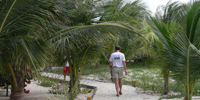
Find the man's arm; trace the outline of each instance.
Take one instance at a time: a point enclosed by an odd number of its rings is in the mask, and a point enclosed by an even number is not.
[[[64,67],[65,67],[67,62],[65,61]]]
[[[109,60],[109,65],[111,69],[112,67],[112,55],[111,53]]]
[[[126,65],[126,61],[123,61],[123,63],[125,71],[125,75],[127,75]]]
[[[109,65],[111,69],[112,67],[112,62],[110,60]]]

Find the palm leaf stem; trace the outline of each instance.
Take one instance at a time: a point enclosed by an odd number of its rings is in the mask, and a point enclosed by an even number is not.
[[[32,57],[31,56],[28,48],[24,40],[22,39],[21,39],[26,51],[27,52],[33,66],[36,72],[37,74],[38,72],[34,62],[33,61]],[[38,77],[38,74],[35,75]]]
[[[64,33],[66,31],[68,33],[79,30],[89,28],[94,27],[98,26],[96,27],[101,26],[99,27],[104,26],[106,29],[107,27],[106,26],[120,27],[121,28],[128,30],[129,32],[133,32],[133,33],[137,34],[137,35],[142,37],[146,40],[142,35],[136,32],[135,32],[131,29],[125,26],[118,24],[112,24],[114,23],[110,24],[112,23],[106,24],[108,23],[104,24],[106,23],[102,24],[98,24],[85,26],[75,26],[70,28],[64,29],[59,31],[58,34],[57,34],[54,36],[49,38],[48,40],[59,39],[52,42],[55,42],[61,39],[60,36],[59,32],[60,33]],[[107,30],[108,33],[110,30]],[[66,38],[64,37],[63,37],[61,38]]]
[[[196,85],[196,80],[194,80],[193,85],[191,87],[191,93],[193,93],[195,85]],[[192,94],[191,95],[192,97]]]
[[[12,25],[17,24],[13,22],[16,22],[18,19],[23,20],[23,14],[19,16],[18,17],[11,21],[9,21],[9,23],[4,26],[4,29],[10,25]],[[20,28],[19,28],[15,30],[20,30]],[[12,32],[11,30],[10,33]],[[14,29],[13,31],[15,31]]]
[[[78,88],[78,77],[80,81],[80,79],[81,73],[83,69],[83,66],[85,62],[86,55],[90,47],[90,44],[89,47],[88,46],[83,56],[79,65],[80,65],[80,72],[76,77],[76,84]],[[78,68],[78,70],[79,70],[79,69]]]
[[[101,54],[105,57],[105,58],[109,63],[109,59],[108,58],[102,50]]]
[[[13,83],[12,81],[13,85],[13,88],[16,88],[17,86],[15,77],[15,73],[14,73],[13,69],[9,63],[8,66],[10,70],[11,74],[13,78]]]
[[[6,21],[11,11],[17,0],[14,0],[14,1],[8,11],[8,12],[5,17],[2,24],[1,23],[0,32],[1,32]]]
[[[189,73],[190,75],[189,70],[189,59],[190,61],[189,56],[190,46],[188,46],[187,60],[187,86],[186,84],[187,88],[187,94],[186,92],[187,96],[186,94],[187,100],[190,100],[189,97],[190,96],[189,91]]]

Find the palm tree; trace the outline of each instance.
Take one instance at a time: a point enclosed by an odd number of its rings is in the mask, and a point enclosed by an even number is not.
[[[109,1],[104,4],[106,5],[103,5],[103,13],[100,19],[101,23],[103,20],[103,22],[108,21],[119,21],[129,23],[132,25],[140,24],[140,22],[143,22],[147,13],[146,7],[141,2],[141,0],[136,0],[132,2],[124,3],[124,1],[122,0],[109,0]]]
[[[142,34],[143,25],[145,17],[146,16],[148,15],[148,11],[146,9],[145,5],[141,3],[141,0],[136,0],[132,2],[126,2],[126,3],[122,0],[109,0],[103,4],[102,16],[100,18],[99,22],[103,22],[110,21],[120,23],[122,23],[136,32]],[[127,59],[129,56],[130,58],[136,53],[134,52],[143,46],[141,44],[145,43],[143,42],[145,41],[140,41],[145,39],[140,37],[136,37],[132,36],[134,37],[128,37],[127,39],[123,39],[117,38],[113,39],[112,43],[111,43],[109,48],[113,48],[113,44],[114,45],[118,44],[122,46],[122,52],[124,52]],[[105,54],[103,55],[108,55],[115,51],[113,50],[115,49],[110,49],[110,51],[106,52],[109,54]]]
[[[46,26],[46,20],[48,19],[49,11],[42,9],[39,5],[43,3],[43,2],[38,1],[34,0],[25,1],[21,0],[4,0],[0,2],[0,45],[0,67],[5,74],[11,82],[11,92],[10,99],[12,100],[16,100],[20,99],[24,97],[24,76],[27,68],[32,68],[36,70],[40,67],[44,66],[46,61],[50,56],[50,48],[49,43],[44,41],[44,39],[40,33],[41,32],[46,29],[40,28]]]
[[[98,24],[86,26],[76,26],[58,31],[60,32],[49,41],[51,41],[55,44],[60,51],[64,51],[65,56],[66,55],[70,55],[71,57],[71,59],[69,63],[71,67],[70,68],[75,71],[71,73],[70,74],[70,78],[73,79],[74,79],[74,81],[72,85],[72,90],[75,91],[75,89],[78,89],[77,85],[74,85],[79,81],[78,76],[80,74],[77,74],[79,70],[80,67],[82,71],[81,65],[82,67],[86,58],[91,56],[84,56],[91,52],[96,55],[100,53],[105,50],[106,44],[107,44],[113,40],[113,38],[118,37],[124,39],[128,39],[128,37],[132,37],[133,35],[137,37],[137,35],[140,36],[142,36],[141,35],[137,33],[132,29],[123,25],[119,24],[111,23],[101,23],[103,24]]]
[[[187,14],[182,16],[183,19],[181,23],[177,21],[172,19],[170,24],[167,24],[158,19],[150,17],[149,22],[149,23],[154,30],[155,33],[158,37],[162,43],[164,48],[164,56],[166,60],[169,70],[172,71],[173,77],[175,79],[179,82],[183,84],[184,84],[185,94],[185,99],[188,100],[192,100],[192,97],[193,91],[196,81],[199,77],[199,60],[200,62],[199,55],[199,50],[196,48],[199,48],[199,32],[198,34],[199,28],[199,16],[200,18],[199,11],[200,3],[199,1],[195,1],[190,4],[184,5],[184,8],[186,8],[186,10],[180,10],[184,12],[181,12],[182,14],[186,12],[186,13]]]
[[[108,33],[108,30],[112,32],[109,33],[114,34],[112,35],[114,36],[108,38],[106,46],[111,43],[112,45],[113,41],[115,43],[119,43],[114,41],[116,41],[121,40],[119,41],[123,42],[123,40],[130,43],[131,42],[133,42],[133,39],[130,39],[130,37],[134,37],[134,41],[136,39],[135,34],[134,36],[129,35],[128,37],[127,35],[122,33],[122,32],[120,28],[121,33],[119,31],[116,35],[117,31],[118,29],[114,28],[114,30],[110,30],[114,27],[118,27],[117,26],[110,24],[104,24],[99,25],[95,25],[89,26],[95,28],[89,31],[90,28],[87,26],[87,28],[85,28],[86,26],[82,26],[76,27],[76,26],[71,29],[66,29],[68,30],[67,32],[75,31],[72,33],[81,34],[82,34],[82,29],[83,30],[86,31],[83,36],[86,35],[87,39],[82,37],[80,37],[84,39],[85,40],[81,40],[79,36],[78,41],[72,43],[78,43],[76,44],[82,43],[82,45],[78,48],[85,48],[83,44],[88,44],[84,42],[87,40],[87,42],[90,41],[94,41],[89,44],[91,49],[92,45],[91,43],[95,43],[95,41],[100,41],[105,42],[100,38],[104,38],[104,36],[98,34],[101,33]],[[119,17],[114,17],[108,12],[106,11],[109,9],[105,8],[103,14],[100,19],[100,22],[107,21],[118,21],[129,22],[130,19],[135,20],[131,23],[136,23],[136,20],[140,20],[141,22],[141,17],[145,18],[144,17],[145,13],[145,8],[144,8],[139,5],[139,1],[135,1],[134,3],[129,4],[125,4],[125,6],[123,6],[120,4],[118,3],[121,2],[122,4],[122,0],[118,0],[118,2],[115,1],[117,0],[113,0],[114,3],[107,3],[106,6],[109,5],[112,9],[110,10],[115,10],[117,9],[115,8],[112,8],[113,5],[117,4],[120,6],[119,8],[117,8],[121,12],[117,12],[117,14],[121,14],[121,16]],[[76,48],[77,44],[75,47],[73,47],[71,43],[70,43],[65,40],[66,38],[63,38],[61,42],[59,39],[60,45],[62,42],[62,46],[65,46],[65,49],[61,51],[68,51],[68,55],[75,56],[75,55],[73,52],[78,52],[79,50],[80,49],[75,49]],[[130,29],[135,33],[136,32],[136,28],[134,28],[131,26],[130,26],[123,24],[124,26],[122,27],[126,27]],[[78,67],[74,67],[75,65],[74,63],[79,63],[76,61],[72,61],[71,66],[73,66],[72,70],[73,69],[75,70],[74,68],[78,69]],[[75,80],[74,81],[73,83],[70,84],[74,84],[74,83],[76,79],[74,79],[74,76],[76,76],[75,71],[70,77],[70,78]],[[129,20],[125,19],[127,18],[122,19],[120,18],[123,18],[124,15],[124,17],[129,16]],[[71,42],[74,41],[67,38],[67,40]],[[56,46],[59,46],[59,49],[62,47],[60,46],[56,43]],[[93,39],[93,38],[97,38],[99,40],[93,40]],[[124,37],[122,38],[118,38],[122,36],[124,35]],[[71,48],[68,48],[70,47],[74,48],[74,49],[70,50]],[[71,44],[69,45],[64,45],[64,43],[67,44]],[[106,28],[102,26],[104,26],[109,26]],[[102,29],[101,29],[97,27],[102,27]],[[63,33],[66,35],[66,33],[64,31]],[[114,20],[109,20],[111,19],[116,19]],[[92,34],[92,35],[88,35],[88,34]],[[91,39],[90,36],[92,36],[92,38]],[[94,36],[99,35],[96,37]],[[81,19],[81,17],[78,18]],[[81,30],[81,31],[79,31],[77,30]],[[123,32],[126,33],[126,31]],[[98,53],[99,52],[95,53],[98,54]],[[104,16],[109,16],[107,17]],[[88,25],[86,24],[85,24],[84,25]],[[78,33],[75,32],[80,32]],[[125,40],[130,40],[128,41]],[[103,52],[102,50],[101,53]],[[133,10],[134,8],[134,12]],[[81,22],[80,20],[79,22]],[[108,34],[107,36],[109,36]],[[61,37],[63,37],[62,35]],[[66,37],[68,36],[64,36]],[[82,54],[84,54],[83,52]],[[77,65],[79,64],[75,64]],[[142,8],[144,9],[141,9]],[[99,29],[96,29],[97,28]],[[89,33],[86,33],[87,32]],[[87,48],[87,45],[86,46]],[[104,46],[103,47],[104,49]]]
[[[163,6],[157,7],[161,9],[160,10],[158,9],[158,11],[155,16],[157,17],[155,18],[165,23],[167,26],[171,24],[172,20],[176,18],[177,20],[181,20],[180,15],[177,13],[182,9],[183,5],[182,7],[178,2],[172,2],[171,4],[170,0],[166,5],[167,6]],[[155,39],[157,40],[153,40],[152,43],[153,46],[152,46],[154,50],[157,54],[160,59],[161,59],[162,65],[162,71],[164,79],[164,94],[168,94],[169,90],[168,83],[169,85],[169,70],[166,64],[166,60],[164,58],[163,53],[162,55],[164,48],[162,44],[161,44],[159,40]]]
[[[116,37],[127,39],[128,37],[132,37],[132,35],[141,36],[138,34],[131,28],[124,25],[111,23],[99,24],[87,26],[81,26],[67,27],[63,25],[68,25],[71,20],[69,19],[63,21],[63,18],[70,18],[63,11],[62,7],[63,5],[55,7],[51,0],[43,1],[38,0],[22,1],[11,0],[9,1],[2,1],[0,8],[1,12],[0,35],[0,68],[4,70],[7,75],[10,75],[10,79],[12,84],[11,95],[10,99],[21,99],[24,95],[23,91],[24,87],[24,73],[27,67],[33,67],[37,72],[37,68],[44,66],[46,61],[50,58],[50,48],[55,47],[59,52],[63,52],[63,54],[68,55],[68,54],[73,56],[70,62],[71,67],[73,73],[69,75],[73,81],[71,81],[71,90],[73,91],[77,89],[79,78],[81,71],[79,73],[79,68],[83,68],[82,67],[86,58],[89,59],[86,55],[95,54],[105,46],[101,45],[112,40]],[[102,48],[98,50],[95,45]],[[12,16],[17,15],[17,18]],[[94,56],[88,56],[92,58]],[[16,97],[20,95],[20,97]],[[50,44],[53,43],[54,45]]]

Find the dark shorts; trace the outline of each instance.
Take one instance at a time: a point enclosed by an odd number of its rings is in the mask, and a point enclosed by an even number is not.
[[[63,68],[63,72],[66,73],[68,73],[66,72],[70,73],[70,68],[71,67],[67,66]]]
[[[123,72],[124,68],[122,67],[113,67],[112,72],[113,78],[122,78],[123,76]]]

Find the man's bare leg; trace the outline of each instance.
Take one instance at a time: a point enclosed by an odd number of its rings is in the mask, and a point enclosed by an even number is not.
[[[117,94],[118,95],[119,95],[119,91],[118,93],[119,87],[119,79],[117,78],[115,78],[115,86]]]
[[[120,90],[119,93],[122,93],[122,87],[123,83],[122,82],[122,78],[119,78],[119,86]]]
[[[64,82],[66,79],[66,74],[68,73],[64,73]]]

